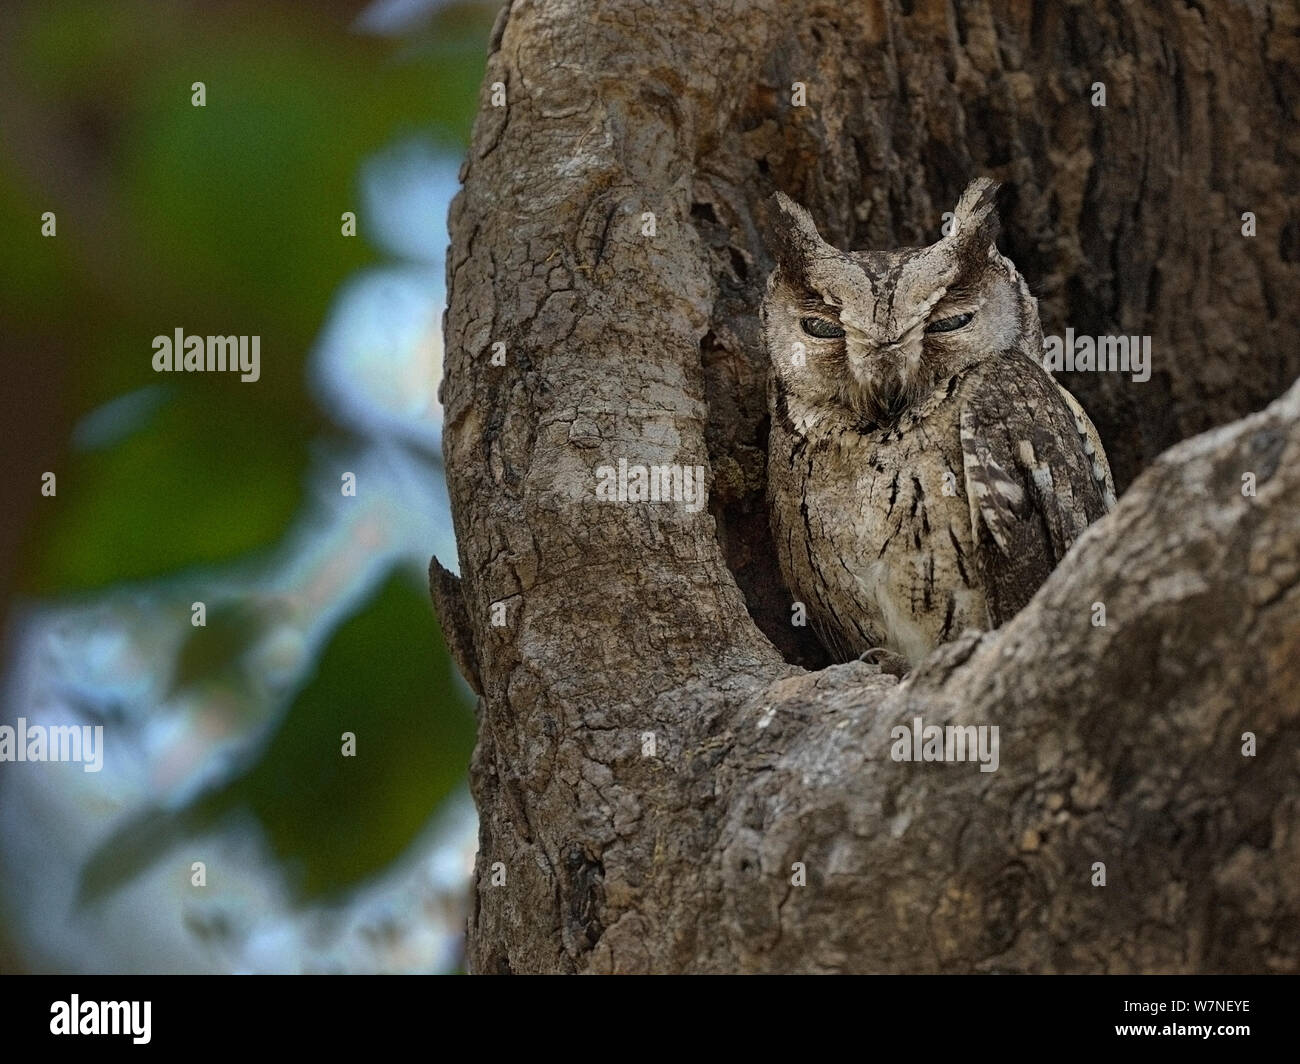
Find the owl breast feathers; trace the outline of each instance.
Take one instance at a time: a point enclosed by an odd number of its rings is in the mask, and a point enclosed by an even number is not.
[[[777,262],[763,302],[764,332],[771,362],[768,485],[772,525],[783,576],[835,660],[849,660],[875,648],[893,652],[913,664],[964,629],[996,627],[1024,606],[1084,529],[1114,504],[1113,480],[1098,435],[1079,404],[1042,368],[1043,339],[1035,302],[1015,268],[996,248],[995,184],[979,178],[960,197],[952,233],[928,248],[844,253],[823,242],[808,214],[778,193],[772,243]]]

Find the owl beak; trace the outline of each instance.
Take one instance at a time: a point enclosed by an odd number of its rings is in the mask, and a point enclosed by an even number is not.
[[[871,390],[875,390],[897,375],[897,364],[898,354],[896,345],[883,345],[860,341],[849,343],[846,347],[847,362],[851,376],[858,385]]]
[[[845,347],[850,366],[855,370],[862,369],[882,369],[891,365],[897,360],[905,339],[883,343],[853,338],[851,333]]]

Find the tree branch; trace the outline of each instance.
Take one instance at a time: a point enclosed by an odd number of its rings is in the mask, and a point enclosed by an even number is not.
[[[515,2],[495,34],[463,190],[452,209],[444,447],[472,649],[483,691],[472,782],[482,829],[469,958],[475,971],[1048,970],[1297,969],[1300,892],[1294,769],[1297,663],[1297,392],[1257,416],[1155,455],[1177,439],[1260,406],[1300,373],[1300,268],[1290,175],[1300,171],[1283,101],[1296,74],[1285,5],[1249,11],[1220,0],[1168,12],[1115,0],[1098,8],[897,5],[659,2]],[[804,673],[817,654],[789,625],[789,597],[775,574],[764,503],[765,367],[755,312],[770,262],[760,240],[765,199],[777,186],[813,208],[829,240],[879,248],[932,238],[945,205],[979,172],[1014,189],[1003,246],[1039,292],[1047,330],[1153,334],[1157,372],[1142,386],[1109,374],[1067,379],[1102,430],[1121,488],[1146,466],[1115,512],[1083,538],[1027,609],[1000,631],[947,645],[901,686],[861,664]],[[619,460],[709,468],[710,508],[597,502],[596,469]],[[1001,767],[893,762],[890,728],[920,715],[926,724],[998,725]],[[1240,129],[1252,152],[1213,153],[1212,130]],[[1268,240],[1239,236],[1242,209],[1268,220]],[[1112,87],[1107,110],[1090,107],[1087,87],[1100,77]],[[1241,756],[1242,732],[1258,736],[1258,757]],[[1256,473],[1258,497],[1241,496],[1243,472]],[[807,85],[809,107],[792,105],[793,82]],[[1096,861],[1106,863],[1107,886],[1091,886]],[[807,886],[792,886],[793,863],[806,865]]]

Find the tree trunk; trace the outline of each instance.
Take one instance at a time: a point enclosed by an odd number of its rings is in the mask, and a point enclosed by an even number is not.
[[[897,0],[777,2],[515,0],[497,22],[463,188],[452,207],[444,448],[464,582],[434,581],[440,613],[482,695],[472,785],[482,821],[469,962],[475,972],[1046,971],[1295,971],[1300,965],[1300,798],[1296,786],[1300,699],[1300,387],[1280,396],[1300,372],[1300,259],[1297,6],[1290,2],[999,4]],[[1037,293],[1046,333],[1151,335],[1153,374],[1144,384],[1117,373],[1061,375],[1100,428],[1123,496],[1117,509],[1087,532],[1025,611],[1001,629],[946,645],[902,683],[864,663],[828,667],[792,617],[767,530],[765,365],[756,312],[771,260],[762,244],[770,193],[779,188],[810,208],[828,240],[854,248],[930,243],[966,181],[982,173],[1004,181],[1002,247]],[[597,502],[596,469],[619,462],[707,467],[710,507]],[[914,721],[999,726],[1000,768],[892,761],[891,728]],[[1278,400],[1264,412],[1166,448]]]

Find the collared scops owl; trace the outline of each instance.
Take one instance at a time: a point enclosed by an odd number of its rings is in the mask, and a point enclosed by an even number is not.
[[[905,669],[966,628],[994,628],[1022,609],[1083,530],[1114,504],[1114,484],[1098,434],[1077,401],[1043,369],[1043,336],[1035,301],[1013,264],[997,250],[996,184],[977,178],[959,198],[950,234],[927,247],[874,252],[843,252],[823,241],[808,213],[780,193],[775,197],[770,241],[776,262],[762,305],[763,330],[771,362],[768,491],[772,527],[783,575],[823,644],[837,661],[874,651],[898,657]]]

